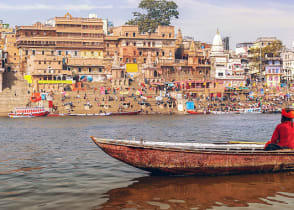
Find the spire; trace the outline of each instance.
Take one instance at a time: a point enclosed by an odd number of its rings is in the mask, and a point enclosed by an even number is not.
[[[217,30],[216,34],[218,34],[219,36],[220,33],[218,28],[217,26]]]
[[[196,42],[192,41],[190,47],[189,52],[195,52],[196,48],[195,47],[195,43]]]

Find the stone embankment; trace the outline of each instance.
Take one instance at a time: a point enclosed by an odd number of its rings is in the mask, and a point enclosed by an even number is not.
[[[240,100],[230,101],[221,101],[219,100],[209,101],[202,99],[187,99],[175,100],[169,97],[162,97],[162,101],[160,103],[156,99],[160,94],[159,90],[157,90],[151,87],[142,87],[139,83],[135,81],[127,88],[120,87],[113,89],[110,81],[102,83],[86,83],[80,90],[59,92],[61,91],[49,92],[47,94],[52,96],[54,109],[51,109],[51,113],[56,114],[95,114],[119,112],[141,111],[141,114],[185,114],[185,102],[193,100],[196,108],[199,111],[209,110],[224,111],[231,111],[244,108],[256,108],[266,104],[276,104],[274,105],[267,105],[269,109],[276,108],[281,108],[292,104],[292,101],[266,101],[262,99],[262,101],[247,101],[246,98],[236,97]],[[7,71],[4,75],[4,81],[3,85],[4,89],[0,94],[0,116],[7,116],[8,113],[16,107],[24,107],[28,105],[33,107],[40,106],[48,107],[48,101],[44,100],[31,104],[30,99],[32,91],[27,83],[22,76]],[[178,103],[182,103],[184,110],[179,112],[178,109]],[[101,86],[107,90],[107,94],[101,94],[100,91]],[[138,90],[142,90],[141,95],[138,95]],[[183,92],[175,92],[175,94],[181,93]],[[164,96],[164,91],[162,91],[162,95]]]
[[[27,82],[28,81],[23,80],[21,76],[15,73],[9,72],[5,72],[3,76],[3,90],[0,94],[0,116],[5,116],[16,107],[24,107],[28,104],[30,95],[29,88]]]

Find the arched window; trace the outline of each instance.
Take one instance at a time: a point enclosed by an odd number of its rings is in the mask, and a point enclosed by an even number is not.
[[[154,73],[154,77],[157,77],[158,75],[158,73],[155,69]]]

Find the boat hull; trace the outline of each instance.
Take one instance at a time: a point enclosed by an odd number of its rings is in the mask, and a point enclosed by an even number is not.
[[[116,112],[109,114],[114,116],[119,115],[137,115],[141,112],[139,111],[136,111],[132,112]]]
[[[11,118],[16,118],[31,117],[39,117],[46,116],[50,113],[47,111],[43,111],[45,112],[33,113],[26,113],[22,114],[14,113],[10,113],[7,115]]]
[[[121,161],[137,168],[161,175],[198,175],[202,176],[240,174],[274,172],[294,170],[294,152],[291,150],[269,152],[271,151],[248,152],[236,151],[207,151],[187,150],[164,148],[158,148],[142,147],[127,145],[117,145],[100,142],[92,137],[92,140],[107,154]]]

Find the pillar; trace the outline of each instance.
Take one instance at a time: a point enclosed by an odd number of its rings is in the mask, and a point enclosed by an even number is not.
[[[1,69],[0,67],[0,92],[2,92],[3,86],[3,75],[4,69]]]

